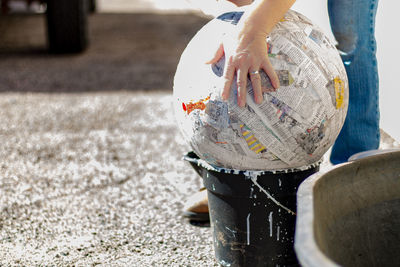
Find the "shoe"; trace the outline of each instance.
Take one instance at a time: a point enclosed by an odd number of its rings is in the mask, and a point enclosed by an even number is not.
[[[192,224],[196,224],[196,222],[201,223],[207,223],[210,221],[209,214],[208,204],[207,191],[205,188],[201,188],[200,190],[189,198],[185,204],[183,211],[183,216],[191,221]]]

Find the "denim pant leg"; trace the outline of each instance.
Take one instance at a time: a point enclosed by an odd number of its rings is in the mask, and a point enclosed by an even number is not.
[[[378,0],[328,0],[328,9],[332,31],[338,43],[338,49],[342,52],[342,57],[347,73],[349,81],[349,106],[347,116],[343,127],[333,147],[330,161],[334,164],[345,162],[352,155],[359,152],[378,148],[380,139],[379,128],[379,102],[378,98],[379,90],[379,85],[376,55],[376,43],[374,34],[375,24],[375,18],[378,2]]]

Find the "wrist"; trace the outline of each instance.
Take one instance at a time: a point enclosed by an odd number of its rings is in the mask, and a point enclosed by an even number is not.
[[[247,25],[239,32],[238,37],[239,42],[244,43],[248,43],[261,41],[265,42],[266,38],[267,40],[268,32],[264,29],[262,29],[262,26],[258,25],[254,27],[249,25]]]

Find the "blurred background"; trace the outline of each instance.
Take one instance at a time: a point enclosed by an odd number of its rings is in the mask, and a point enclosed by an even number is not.
[[[55,17],[43,14],[44,10],[36,1],[27,9],[25,1],[9,0],[10,11],[0,17],[0,91],[64,92],[132,90],[171,90],[173,76],[180,54],[191,37],[207,20],[197,15],[190,14],[158,14],[151,1],[99,1],[94,11],[86,13],[79,4],[85,2],[80,0],[48,1],[55,4]],[[57,11],[66,10],[60,2],[67,2],[66,6],[70,9],[69,16],[64,19]],[[87,19],[87,26],[70,25],[74,18],[78,25]],[[59,29],[59,32],[51,32],[54,28]],[[47,39],[47,33],[54,34]],[[67,43],[75,38],[77,42]],[[75,14],[78,8],[81,14]],[[56,21],[60,18],[66,22]],[[50,45],[55,42],[54,48]]]

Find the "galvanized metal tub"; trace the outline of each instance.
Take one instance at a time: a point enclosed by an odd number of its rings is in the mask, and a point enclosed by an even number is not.
[[[364,158],[357,156],[355,161],[340,165],[324,173],[318,173],[311,176],[302,183],[297,194],[297,216],[295,240],[295,248],[297,256],[302,266],[399,266],[400,260],[400,150],[392,150]]]

